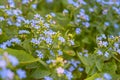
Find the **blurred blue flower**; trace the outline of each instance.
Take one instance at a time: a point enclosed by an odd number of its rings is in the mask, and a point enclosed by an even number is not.
[[[70,65],[69,71],[71,72],[75,70],[75,67],[71,66]]]
[[[12,42],[13,42],[17,44],[20,44],[21,40],[17,38],[13,38],[9,41]]]
[[[63,52],[61,50],[57,50],[57,51],[59,55],[63,55]]]
[[[5,69],[7,68],[0,70],[0,77],[4,80],[13,80],[14,76],[14,73],[9,69]]]
[[[73,77],[72,73],[70,71],[64,70],[64,74],[67,76],[68,80],[71,80]]]
[[[26,4],[29,3],[29,0],[22,0],[22,4]]]
[[[0,68],[3,68],[1,69],[6,68],[7,64],[5,60],[0,60]]]
[[[105,22],[104,24],[105,26],[109,26],[111,24],[109,22]]]
[[[81,29],[80,28],[76,28],[76,31],[75,29],[76,34],[80,34],[81,33]]]
[[[19,30],[18,34],[29,34],[30,32],[26,30]]]
[[[26,78],[26,72],[24,70],[20,69],[19,68],[16,72],[18,75],[20,79]]]
[[[43,58],[44,57],[41,51],[37,50],[36,51],[37,55],[39,58]]]
[[[98,50],[97,53],[98,55],[102,55],[104,53],[100,50]]]
[[[106,57],[110,56],[108,55],[110,54],[106,51],[104,55]]]
[[[103,78],[104,76],[105,80],[112,80],[112,78],[110,74],[106,73],[104,73]]]
[[[70,62],[75,68],[79,65],[77,64],[80,64],[80,61],[77,61],[73,59],[72,58]]]
[[[0,17],[0,21],[4,21],[5,20],[4,17]]]
[[[117,29],[119,28],[119,25],[118,24],[114,24],[114,28]]]
[[[30,6],[34,9],[38,8],[37,7],[37,4],[33,4]]]
[[[63,37],[59,36],[58,40],[62,41],[60,42],[65,42],[65,39]]]
[[[19,64],[19,62],[17,58],[11,55],[8,55],[8,58],[12,65],[15,66]]]
[[[72,45],[76,45],[75,44],[73,40],[70,40],[70,44]]]
[[[80,67],[77,69],[81,72],[84,71],[84,68]]]
[[[52,0],[46,0],[47,3],[52,3],[54,1]]]
[[[51,77],[47,76],[46,77],[45,75],[44,80],[53,80]]]

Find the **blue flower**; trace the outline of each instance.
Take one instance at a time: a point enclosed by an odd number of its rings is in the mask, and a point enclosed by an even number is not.
[[[117,51],[120,55],[120,49],[117,49]]]
[[[12,42],[13,42],[17,44],[20,44],[21,40],[17,38],[13,38],[9,41]]]
[[[76,61],[73,59],[72,58],[70,62],[75,68],[79,65],[77,64],[80,64],[80,61]]]
[[[29,34],[30,32],[26,30],[19,30],[19,32],[17,33],[22,34]]]
[[[60,42],[65,42],[65,39],[63,37],[59,36],[58,40],[62,41]]]
[[[75,67],[71,66],[70,65],[69,71],[71,72],[75,70]]]
[[[51,45],[53,43],[51,37],[47,37],[45,40],[47,44]]]
[[[82,22],[83,25],[88,28],[90,26],[89,22]]]
[[[76,31],[75,29],[76,34],[80,34],[81,33],[81,29],[80,28],[76,28]]]
[[[80,72],[84,71],[84,68],[79,67],[78,69]]]
[[[2,33],[2,29],[0,27],[0,36]]]
[[[39,58],[43,58],[43,55],[41,51],[37,50],[36,51],[37,55]]]
[[[63,14],[67,14],[68,12],[67,8],[66,10],[65,8],[63,11]]]
[[[110,74],[106,73],[104,73],[103,78],[104,76],[105,80],[112,80],[112,78]]]
[[[119,28],[119,25],[118,24],[114,24],[114,28],[117,29]]]
[[[20,69],[19,68],[16,72],[18,75],[20,79],[26,78],[26,72],[24,70]]]
[[[37,8],[37,4],[33,4],[31,5],[33,9],[36,9]]]
[[[40,44],[41,41],[35,38],[32,38],[31,43],[38,44]]]
[[[0,71],[0,77],[4,80],[13,80],[14,76],[14,73],[9,69],[5,69],[7,68],[3,69]]]
[[[106,57],[110,56],[108,55],[110,54],[106,51],[104,55]]]
[[[105,26],[109,26],[111,24],[109,22],[105,22],[104,24]]]
[[[58,54],[61,55],[64,53],[60,50],[57,50]]]
[[[4,5],[0,5],[0,9],[4,9],[6,7]]]
[[[8,2],[10,6],[11,7],[15,7],[15,4],[13,0],[8,0]]]
[[[99,50],[97,51],[98,55],[102,55],[103,54],[101,50]]]
[[[53,80],[51,77],[47,76],[46,77],[45,75],[44,80]]]
[[[0,60],[0,68],[6,68],[6,66],[7,64],[5,60]]]
[[[22,0],[22,4],[26,4],[29,3],[29,0]]]
[[[67,76],[68,80],[71,80],[73,77],[72,73],[70,71],[64,70],[64,74]]]
[[[47,3],[52,3],[54,1],[52,0],[46,0]]]
[[[57,16],[56,15],[56,14],[52,12],[49,14],[53,17]]]
[[[8,58],[12,65],[15,66],[19,64],[19,62],[17,58],[11,55],[8,55]]]
[[[4,21],[5,20],[4,17],[0,17],[0,21]]]
[[[75,44],[73,40],[70,40],[70,44],[72,45],[76,45]]]

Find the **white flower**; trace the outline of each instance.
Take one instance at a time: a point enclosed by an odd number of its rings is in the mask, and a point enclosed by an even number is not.
[[[58,74],[63,74],[64,73],[64,69],[61,67],[60,67],[56,69]]]

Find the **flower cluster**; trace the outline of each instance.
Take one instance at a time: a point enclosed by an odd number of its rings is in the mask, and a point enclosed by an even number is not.
[[[18,79],[17,78],[17,76],[19,80],[20,79],[26,78],[26,72],[24,70],[20,69],[16,69],[16,70],[17,71],[13,70],[19,63],[18,59],[15,57],[11,55],[6,52],[4,52],[3,55],[0,55],[0,79],[5,80],[3,79],[8,80]]]

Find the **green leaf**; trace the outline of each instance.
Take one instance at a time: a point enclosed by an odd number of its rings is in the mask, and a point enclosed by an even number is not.
[[[46,76],[50,75],[50,71],[49,70],[44,68],[43,66],[43,68],[41,67],[39,68],[38,68],[32,73],[31,77],[35,78],[36,79],[44,78]]]
[[[99,77],[101,76],[97,73],[95,73],[95,74],[90,77],[89,77],[86,79],[84,80],[94,80]]]
[[[104,63],[103,70],[104,72],[113,73],[111,74],[116,73],[117,67],[116,62],[115,64],[115,60],[112,60],[112,61]]]
[[[104,64],[103,63],[101,59],[97,59],[99,60],[96,60],[95,64],[96,64],[97,69],[101,72]]]
[[[38,58],[35,58],[31,55],[22,50],[18,50],[7,48],[5,51],[9,52],[8,53],[14,56],[18,59],[20,63],[25,63],[23,64],[35,62],[39,60]],[[5,52],[3,51],[5,50],[0,49],[0,51]]]
[[[82,56],[77,53],[77,55],[81,62],[86,66],[88,66],[89,63],[88,62],[85,58],[85,57]]]

